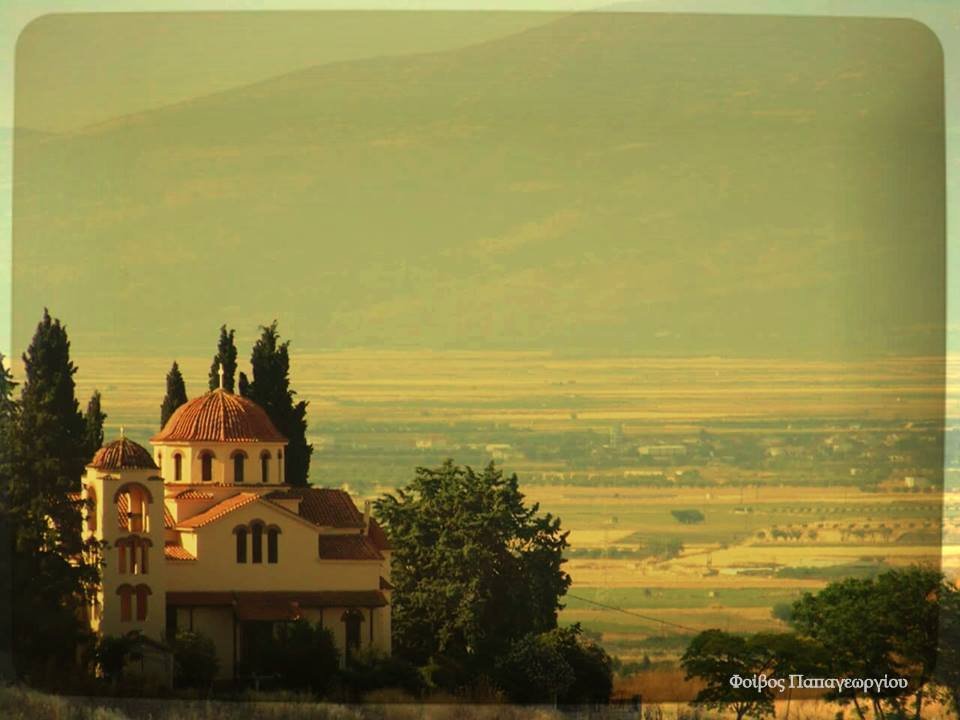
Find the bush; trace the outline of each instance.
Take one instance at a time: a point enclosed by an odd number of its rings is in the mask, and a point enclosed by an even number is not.
[[[530,634],[516,642],[498,669],[500,683],[512,701],[520,703],[558,703],[568,705],[607,703],[613,688],[613,660],[598,644],[584,637],[579,624],[564,628],[557,628],[538,635]]]
[[[174,684],[179,687],[198,688],[209,688],[219,669],[219,665],[214,644],[209,638],[201,634],[189,631],[182,631],[177,633],[172,645],[174,657]]]
[[[351,699],[358,700],[367,696],[376,691],[389,689],[401,691],[408,696],[418,697],[425,691],[427,686],[424,676],[416,666],[398,657],[388,657],[372,651],[366,651],[353,657],[346,668],[341,671],[340,676],[342,687]]]
[[[287,689],[311,691],[321,693],[326,689],[338,669],[340,655],[330,630],[312,624],[304,619],[277,625],[272,643],[262,649],[261,661],[257,664],[264,669],[276,674],[282,687]]]
[[[548,639],[549,633],[537,634],[528,634],[513,643],[510,650],[498,664],[497,671],[500,685],[504,688],[512,702],[519,703],[552,704],[557,702],[574,683],[575,679],[572,669],[555,642]]]
[[[126,636],[114,636],[106,635],[99,639],[94,650],[94,659],[100,671],[106,679],[115,683],[122,675],[127,658],[133,649],[134,640]]]

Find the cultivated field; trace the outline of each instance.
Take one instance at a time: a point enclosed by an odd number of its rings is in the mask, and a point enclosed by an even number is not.
[[[360,496],[375,497],[407,482],[418,465],[435,465],[450,456],[462,464],[481,465],[491,460],[519,477],[527,495],[562,520],[571,544],[567,569],[574,580],[561,621],[580,623],[622,661],[646,672],[675,660],[692,634],[709,626],[738,631],[784,628],[783,608],[801,595],[847,575],[870,576],[890,567],[941,561],[941,531],[946,542],[942,562],[947,571],[960,573],[960,494],[941,494],[945,379],[943,362],[932,358],[897,358],[859,362],[796,362],[710,358],[663,359],[565,357],[547,353],[358,351],[299,353],[293,344],[292,385],[309,406],[313,483],[346,487]],[[78,357],[78,391],[83,399],[95,388],[102,391],[109,435],[125,424],[127,434],[144,442],[156,431],[165,374],[174,358]],[[206,391],[209,358],[179,357],[190,396]],[[949,413],[960,409],[960,397],[951,376],[946,396]],[[699,522],[680,522],[673,511],[700,512]],[[678,454],[663,458],[653,455],[665,447]],[[947,466],[957,466],[948,443]]]

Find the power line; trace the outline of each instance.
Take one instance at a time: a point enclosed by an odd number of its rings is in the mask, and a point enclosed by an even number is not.
[[[572,598],[598,606],[607,609],[612,610],[640,618],[650,622],[657,623],[661,625],[668,625],[690,631],[699,633],[699,629],[669,621],[664,620],[649,616],[619,607],[606,604],[568,593],[566,596]]]

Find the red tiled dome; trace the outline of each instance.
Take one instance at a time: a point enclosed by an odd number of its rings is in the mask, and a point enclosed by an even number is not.
[[[96,452],[90,465],[99,470],[146,469],[157,469],[150,452],[137,443],[125,438],[110,442]]]
[[[151,438],[151,442],[190,441],[233,442],[286,442],[286,438],[279,433],[263,409],[248,399],[222,389],[218,389],[187,402],[176,410],[161,431]]]

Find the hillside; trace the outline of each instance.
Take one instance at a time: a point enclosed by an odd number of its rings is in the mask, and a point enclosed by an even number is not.
[[[934,37],[918,24],[895,21],[588,13],[460,50],[329,64],[41,140],[17,137],[14,191],[15,344],[22,347],[45,304],[68,322],[75,347],[83,352],[156,353],[206,351],[220,322],[235,324],[245,338],[275,316],[298,347],[540,348],[651,354],[805,355],[934,354],[942,347],[944,202],[941,56]]]

